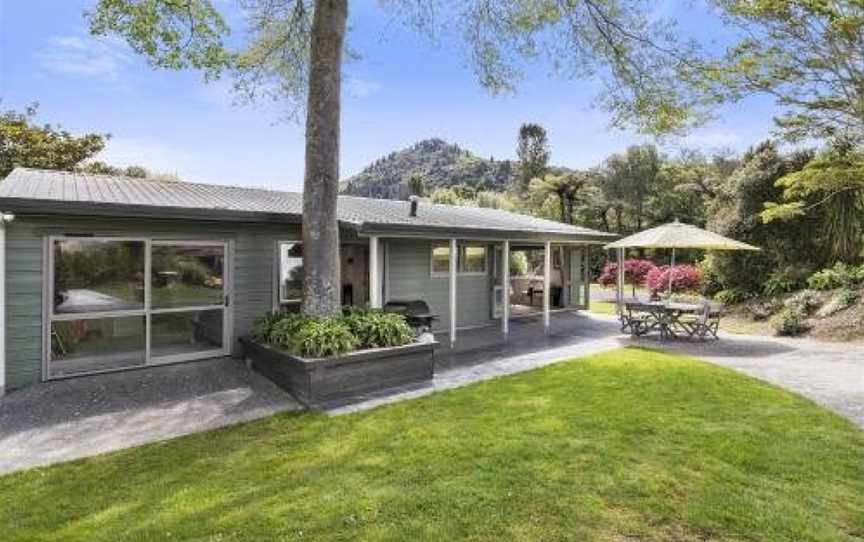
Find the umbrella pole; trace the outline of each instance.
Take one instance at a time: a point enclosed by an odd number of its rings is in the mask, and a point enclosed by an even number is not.
[[[673,275],[673,271],[675,264],[675,248],[672,248],[671,263],[669,272],[668,291],[668,296],[671,297],[672,293]]]

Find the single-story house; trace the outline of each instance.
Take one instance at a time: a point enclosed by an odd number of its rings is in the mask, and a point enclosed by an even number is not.
[[[183,182],[160,182],[130,178],[17,168],[0,185],[0,390],[14,389],[45,380],[236,354],[239,337],[248,334],[254,321],[269,310],[299,306],[302,282],[301,193]],[[348,197],[339,197],[342,304],[379,307],[391,300],[421,299],[440,317],[438,331],[447,332],[452,344],[463,327],[498,324],[507,335],[512,308],[543,313],[547,329],[551,310],[588,305],[588,249],[609,242],[611,234],[499,210],[439,205],[421,201],[413,214],[411,202]],[[527,271],[534,281],[517,283],[510,273],[510,253],[529,252],[540,265]]]

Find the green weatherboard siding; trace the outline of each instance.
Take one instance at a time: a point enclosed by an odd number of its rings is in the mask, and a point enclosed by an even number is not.
[[[280,227],[248,224],[120,219],[51,218],[19,216],[7,229],[7,389],[14,389],[38,382],[42,377],[43,267],[44,240],[46,236],[66,234],[89,234],[111,236],[125,235],[169,239],[229,241],[234,251],[232,308],[234,337],[245,334],[254,320],[271,308],[273,303],[275,242],[282,239],[297,239],[300,235],[299,228],[293,224]]]

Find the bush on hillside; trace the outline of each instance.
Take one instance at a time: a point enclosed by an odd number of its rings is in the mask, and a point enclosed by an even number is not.
[[[757,321],[767,320],[781,309],[783,308],[783,303],[779,300],[775,298],[771,298],[767,299],[755,299],[747,302],[746,307],[752,318]]]
[[[784,336],[795,336],[800,335],[808,331],[811,327],[807,322],[807,316],[800,307],[786,307],[773,317],[771,321],[773,327],[777,335]]]
[[[821,318],[825,318],[833,315],[850,307],[857,301],[859,294],[851,289],[843,288],[834,293],[827,303],[818,311],[817,316]]]
[[[784,303],[784,308],[793,309],[800,312],[806,316],[811,315],[814,311],[820,307],[822,303],[817,294],[817,293],[811,290],[803,290],[788,298]]]
[[[850,288],[860,283],[864,282],[864,266],[858,267],[852,266],[839,262],[832,267],[821,270],[811,275],[807,281],[809,287],[815,290],[829,290],[839,288]]]
[[[677,265],[671,268],[667,266],[655,268],[648,272],[646,279],[646,283],[649,289],[654,293],[666,291],[669,287],[670,279],[671,274],[672,288],[672,292],[694,292],[700,289],[701,281],[698,269],[692,265]]]
[[[807,281],[810,270],[799,265],[791,265],[782,267],[770,273],[763,285],[762,292],[768,296],[775,296],[799,290],[807,286]]]
[[[741,288],[727,288],[729,289],[724,289],[718,292],[714,295],[714,299],[726,305],[734,305],[754,298],[755,294],[748,290]]]

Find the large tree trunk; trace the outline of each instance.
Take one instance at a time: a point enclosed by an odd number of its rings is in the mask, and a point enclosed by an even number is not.
[[[303,203],[304,280],[303,291],[303,313],[318,317],[336,316],[340,311],[340,283],[339,234],[337,215],[339,171],[340,109],[342,55],[347,16],[347,0],[316,0],[311,39],[311,56],[306,131],[305,173]]]

